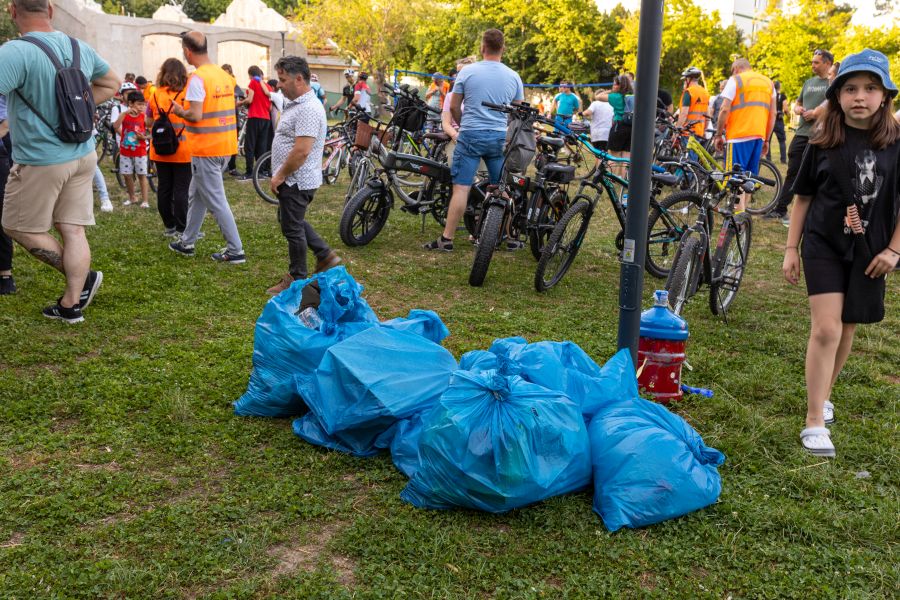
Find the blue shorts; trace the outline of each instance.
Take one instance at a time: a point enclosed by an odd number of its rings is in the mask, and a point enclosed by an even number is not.
[[[554,121],[556,125],[561,125],[566,128],[570,128],[573,119],[573,115],[562,115],[556,114]]]
[[[725,167],[727,171],[731,171],[734,165],[740,165],[741,170],[749,171],[754,175],[758,174],[763,143],[763,139],[755,139],[739,142],[728,142],[726,145],[726,162]]]
[[[473,185],[476,172],[480,161],[484,160],[489,173],[490,182],[494,184],[499,183],[504,156],[505,132],[485,130],[464,130],[459,133],[451,167],[451,176],[453,185]]]

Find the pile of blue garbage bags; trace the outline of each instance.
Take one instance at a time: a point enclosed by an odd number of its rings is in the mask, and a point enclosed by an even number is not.
[[[627,350],[620,351],[601,367],[573,342],[529,342],[519,337],[495,340],[489,349],[465,353],[458,362],[440,343],[451,333],[434,311],[412,310],[408,317],[381,322],[362,296],[362,287],[341,266],[296,283],[268,302],[256,325],[252,372],[246,393],[234,403],[235,414],[246,416],[294,417],[293,433],[310,443],[364,458],[388,450],[395,465],[409,480],[400,499],[422,509],[466,508],[499,514],[555,496],[593,488],[593,507],[610,531],[646,526],[692,512],[716,502],[721,491],[720,467],[725,457],[720,451],[706,446],[698,433],[683,419],[666,408],[639,397],[634,366]],[[318,326],[311,327],[300,317],[303,289],[315,282],[318,294]]]

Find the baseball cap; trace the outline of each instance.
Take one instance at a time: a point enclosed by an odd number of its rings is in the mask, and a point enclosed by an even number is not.
[[[891,79],[888,59],[884,54],[878,51],[867,48],[858,53],[849,55],[842,61],[837,75],[826,91],[826,96],[830,98],[836,98],[838,91],[845,81],[853,74],[865,72],[871,73],[877,76],[891,98],[896,97],[898,93],[898,89]]]

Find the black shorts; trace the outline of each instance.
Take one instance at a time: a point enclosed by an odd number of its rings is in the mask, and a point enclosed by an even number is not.
[[[803,258],[803,266],[808,296],[830,293],[838,293],[847,294],[850,278],[850,272],[852,263],[838,259]]]
[[[631,141],[632,127],[629,125],[624,125],[618,121],[614,121],[610,133],[608,143],[608,150],[612,152],[630,152],[631,148]]]
[[[596,141],[592,140],[591,145],[598,149],[606,152],[608,148],[608,144],[607,140],[598,140]]]

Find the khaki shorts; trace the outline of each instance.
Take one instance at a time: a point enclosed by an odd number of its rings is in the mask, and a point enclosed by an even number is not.
[[[92,151],[83,157],[63,164],[42,166],[14,164],[10,171],[3,203],[2,225],[4,229],[28,233],[43,233],[49,231],[55,223],[75,225],[94,225],[92,184],[98,156]]]

